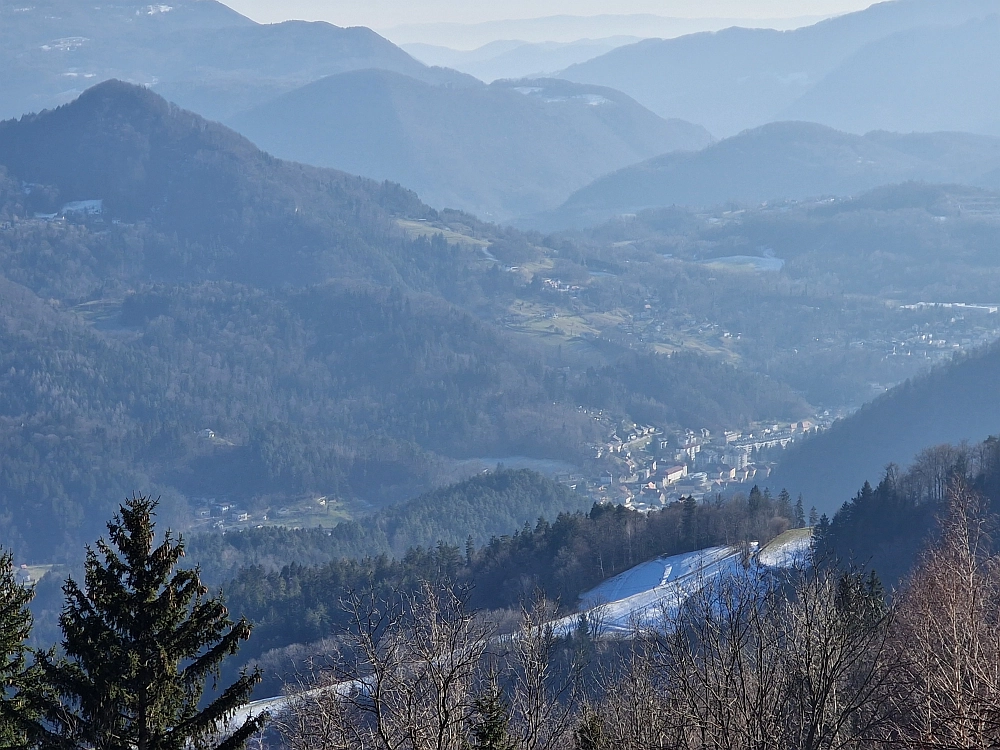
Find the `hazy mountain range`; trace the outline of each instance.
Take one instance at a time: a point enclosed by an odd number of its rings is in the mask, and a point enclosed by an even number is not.
[[[735,26],[759,28],[794,29],[822,20],[824,16],[808,15],[780,18],[718,17],[672,17],[645,13],[635,14],[606,13],[593,15],[559,15],[470,23],[443,22],[401,25],[378,30],[399,45],[425,44],[463,50],[475,49],[501,40],[516,39],[535,44],[555,43],[571,43],[583,39],[595,39],[613,36],[632,36],[644,38],[672,38],[694,33],[719,30]]]
[[[343,29],[324,23],[291,22],[261,26],[213,0],[177,0],[167,5],[127,2],[96,6],[61,0],[41,0],[28,4],[13,0],[0,0],[0,67],[5,73],[0,95],[0,119],[67,103],[92,85],[113,77],[152,87],[182,105],[219,119],[324,76],[355,69],[381,68],[436,82],[453,83],[463,78],[459,73],[429,69],[372,31],[364,28]]]
[[[519,233],[443,207],[546,229],[587,226],[642,209],[854,195],[885,184],[919,181],[1000,188],[1000,146],[992,104],[1000,73],[994,54],[1000,0],[901,0],[795,31],[738,29],[625,45],[550,78],[483,83],[462,72],[426,66],[370,30],[301,23],[260,26],[210,0],[87,7],[49,0],[28,7],[0,0],[0,112],[21,118],[0,124],[4,345],[0,369],[11,404],[0,417],[0,436],[11,470],[0,477],[0,498],[9,506],[33,498],[23,515],[0,513],[0,530],[54,554],[78,542],[85,517],[109,495],[144,481],[180,497],[202,497],[229,484],[284,496],[330,487],[371,504],[399,500],[440,480],[446,463],[472,450],[578,460],[601,430],[580,405],[658,423],[708,424],[801,416],[809,407],[778,371],[731,368],[750,359],[742,350],[781,332],[763,305],[752,328],[739,309],[747,282],[703,262],[782,246],[745,237],[692,233],[690,257],[668,257],[688,240],[681,236],[580,240]],[[991,409],[998,367],[993,349],[896,391],[790,455],[775,480],[832,506],[888,460],[904,461],[929,442],[982,437],[1000,427]],[[928,214],[919,225],[921,267],[976,274],[968,256],[935,265],[935,255],[958,248],[985,268],[995,195],[966,227],[976,243],[944,242],[926,228],[949,217]],[[777,306],[797,294],[840,308],[818,263],[786,253],[789,271],[757,287]],[[871,242],[843,245],[841,266],[860,248],[882,260],[877,210],[861,205],[848,224]],[[108,222],[47,221],[71,200],[103,199]],[[528,52],[554,54],[570,47],[536,46],[479,51],[482,64],[529,64]],[[62,108],[35,115],[110,75],[148,86],[106,82]],[[53,504],[64,509],[52,541],[39,521]],[[204,446],[191,437],[210,425],[233,439]],[[227,120],[243,137],[182,107]],[[674,323],[685,335],[648,344]],[[737,300],[721,321],[718,295]],[[525,324],[525,302],[546,323]],[[38,469],[49,459],[59,470],[43,476]],[[711,355],[689,353],[711,340]],[[682,224],[704,218],[680,211]]]
[[[560,209],[524,222],[549,229],[586,226],[600,223],[615,215],[660,206],[706,207],[728,203],[758,204],[764,201],[854,195],[880,185],[914,180],[999,187],[996,170],[1000,167],[1000,138],[960,133],[899,134],[876,131],[859,137],[811,123],[789,122],[765,125],[717,143],[701,151],[660,156],[609,175],[576,192]]]
[[[532,294],[528,280],[505,269],[482,248],[541,268],[556,265],[589,284],[587,267],[554,257],[532,237],[455,213],[438,214],[401,186],[275,159],[234,132],[169,103],[147,89],[112,80],[55,110],[0,123],[0,392],[0,443],[6,461],[0,479],[0,534],[8,545],[44,558],[67,553],[95,534],[114,500],[134,486],[159,487],[167,518],[187,518],[187,499],[235,494],[258,506],[325,487],[366,507],[405,499],[453,477],[455,460],[490,456],[575,457],[599,436],[600,425],[577,404],[610,410],[630,399],[666,419],[703,423],[731,413],[778,418],[807,414],[806,403],[786,385],[699,355],[626,357],[614,392],[605,387],[626,350],[613,347],[584,357],[511,332],[500,321],[519,294]],[[64,208],[69,202],[103,200],[101,216],[87,217]]]
[[[984,122],[981,93],[998,90],[995,58],[996,33],[975,23],[958,32],[953,28],[1000,12],[999,0],[898,0],[792,31],[736,28],[666,40],[650,40],[620,48],[587,62],[570,67],[560,75],[574,81],[618,88],[659,114],[699,122],[720,138],[775,120],[803,117],[828,124],[864,132],[881,126],[914,131],[932,120],[949,129],[992,128],[996,123]],[[952,112],[937,111],[937,102],[960,105]]]
[[[543,227],[574,226],[655,205],[685,205],[855,193],[884,183],[912,179],[982,184],[973,163],[964,171],[936,153],[898,153],[888,137],[849,138],[805,126],[777,126],[689,157],[672,152],[701,150],[716,135],[727,135],[777,119],[814,120],[849,132],[935,130],[997,132],[997,120],[986,92],[1000,87],[994,42],[1000,32],[1000,0],[899,0],[795,30],[738,28],[624,45],[563,72],[569,80],[520,81],[485,86],[471,75],[444,67],[429,67],[370,30],[300,22],[261,26],[212,0],[187,0],[170,5],[121,4],[88,8],[58,0],[27,6],[0,1],[0,63],[9,73],[0,97],[0,116],[15,116],[68,101],[92,84],[111,77],[147,85],[177,104],[230,124],[276,156],[402,183],[435,207],[458,207],[490,219]],[[589,55],[628,40],[608,38],[569,44],[501,43],[467,53],[420,48],[428,61],[452,64],[487,79],[554,68],[562,55]],[[533,20],[535,31],[568,20],[559,18]],[[608,16],[604,30],[614,33],[619,16]],[[662,20],[644,17],[650,34]]]
[[[638,37],[622,36],[597,39],[582,39],[571,42],[539,42],[533,43],[516,40],[500,40],[470,51],[456,50],[442,46],[415,43],[402,45],[403,49],[427,65],[448,67],[468,74],[488,83],[501,79],[515,79],[550,75],[571,65],[592,59],[619,47],[640,41]]]
[[[395,181],[414,189],[430,205],[463,209],[494,221],[506,221],[542,207],[557,207],[569,194],[605,173],[667,151],[700,149],[712,140],[707,130],[687,122],[663,120],[618,91],[555,80],[510,81],[454,87],[436,86],[387,71],[363,71],[326,78],[231,119],[228,123],[269,152],[284,158]]]

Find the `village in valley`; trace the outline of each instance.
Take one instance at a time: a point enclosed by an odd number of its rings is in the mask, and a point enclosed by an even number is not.
[[[593,446],[593,455],[585,470],[585,476],[559,475],[558,480],[592,496],[596,502],[618,504],[643,512],[654,510],[688,497],[700,500],[718,493],[730,493],[767,480],[776,465],[782,451],[793,443],[827,428],[834,422],[827,412],[812,419],[786,424],[759,425],[745,432],[732,430],[715,433],[708,430],[669,430],[647,425],[623,425],[616,429],[603,444]]]

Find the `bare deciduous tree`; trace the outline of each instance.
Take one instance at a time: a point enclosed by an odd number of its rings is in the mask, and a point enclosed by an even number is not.
[[[560,645],[551,625],[555,609],[542,599],[523,611],[521,625],[515,634],[501,639],[493,638],[494,628],[466,608],[464,598],[452,591],[423,585],[416,596],[396,596],[389,600],[372,596],[351,596],[346,603],[352,622],[343,652],[335,668],[325,672],[320,680],[295,691],[279,721],[284,740],[294,750],[467,750],[472,746],[493,750],[555,750],[566,745],[573,734],[580,695],[579,668],[569,660],[556,661]]]
[[[722,580],[707,581],[663,632],[637,632],[625,663],[624,676],[611,681],[598,708],[604,733],[615,747],[641,748],[762,750],[792,748],[814,750],[858,747],[881,730],[888,717],[899,668],[891,659],[887,643],[892,614],[883,602],[876,578],[821,570],[799,571],[778,578],[760,569],[749,568]]]
[[[475,689],[483,677],[484,655],[491,636],[491,628],[467,609],[464,598],[452,591],[423,584],[417,596],[397,596],[387,600],[373,596],[350,596],[345,604],[352,619],[345,658],[316,685],[293,696],[281,722],[287,743],[296,750],[463,750],[466,746],[466,729],[474,711]]]
[[[924,552],[901,597],[897,648],[909,663],[910,690],[900,695],[899,704],[906,717],[892,738],[909,747],[957,749],[1000,746],[1000,557],[992,553],[983,500],[957,479],[951,487],[947,507],[940,521],[940,538]]]
[[[524,608],[520,630],[512,640],[508,659],[512,674],[511,694],[512,716],[511,734],[521,750],[554,750],[567,740],[572,732],[581,696],[579,665],[571,664],[559,669],[555,663],[558,641],[550,624],[555,618],[556,607],[540,597],[529,607]]]

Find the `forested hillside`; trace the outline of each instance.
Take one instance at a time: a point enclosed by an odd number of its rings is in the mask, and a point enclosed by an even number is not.
[[[727,204],[758,205],[764,202],[859,195],[879,186],[916,180],[934,183],[993,186],[992,172],[1000,165],[1000,138],[959,133],[905,134],[874,132],[860,137],[807,122],[779,122],[746,131],[696,153],[666,154],[606,175],[573,194],[562,207],[527,222],[545,228],[585,227],[604,222],[616,215],[633,213],[648,208],[676,206],[709,207]]]
[[[0,124],[0,163],[21,181],[51,188],[29,194],[31,211],[57,211],[65,203],[95,199],[104,201],[107,217],[129,223],[144,221],[157,230],[177,236],[178,249],[191,267],[187,278],[225,278],[272,286],[286,282],[301,283],[331,276],[376,276],[391,284],[414,267],[401,231],[392,223],[395,216],[423,218],[429,215],[416,196],[394,185],[381,184],[331,171],[322,171],[275,160],[232,132],[175,107],[148,90],[114,81],[95,87],[66,107]]]
[[[528,235],[483,224],[463,214],[435,212],[399,186],[279,161],[230,131],[170,105],[147,90],[111,81],[64,108],[0,124],[0,251],[6,283],[4,444],[9,446],[0,479],[0,504],[6,539],[20,557],[42,562],[72,558],[116,501],[138,485],[162,494],[165,518],[182,528],[197,511],[223,499],[260,519],[271,509],[331,496],[342,514],[363,514],[455,479],[462,459],[514,456],[580,461],[627,411],[702,424],[733,410],[745,419],[796,417],[805,407],[786,387],[699,356],[646,358],[629,363],[630,383],[607,394],[593,365],[612,366],[627,353],[619,346],[584,357],[498,325],[496,319],[521,300],[545,297],[540,281],[511,272],[481,249],[545,266],[552,250]],[[101,201],[97,214],[74,212],[71,201]],[[403,536],[371,544],[398,550],[414,543]],[[587,406],[610,409],[607,417],[587,412]],[[697,407],[686,401],[699,382]]]
[[[1000,430],[1000,348],[994,346],[938,368],[926,376],[908,381],[867,405],[851,416],[835,424],[830,430],[791,449],[783,459],[773,479],[774,483],[804,494],[824,512],[831,513],[864,482],[881,476],[887,464],[905,465],[917,452],[929,445],[980,441]]]
[[[261,551],[260,565],[251,564],[238,572],[225,588],[232,609],[255,622],[254,642],[245,654],[263,658],[271,675],[261,691],[277,687],[276,676],[294,669],[313,653],[321,653],[333,644],[317,642],[337,636],[350,617],[338,603],[349,592],[372,588],[384,597],[394,588],[414,592],[422,580],[469,587],[472,606],[486,610],[515,610],[541,593],[565,610],[573,610],[581,593],[608,578],[660,554],[674,554],[713,545],[770,539],[795,524],[793,505],[786,494],[774,498],[754,488],[749,496],[741,495],[731,501],[701,504],[691,501],[646,515],[618,506],[594,506],[590,511],[544,516],[512,533],[494,537],[483,544],[440,544],[411,549],[393,560],[388,557],[337,559],[322,565],[289,564],[274,570],[275,553],[283,548],[299,556],[321,548],[348,549],[341,528],[325,541],[315,532],[299,532],[276,541],[269,533],[227,534],[223,539],[195,539],[192,553],[207,561],[234,557],[248,561]],[[406,516],[409,523],[421,524],[420,505],[452,495],[462,497],[469,505],[515,499],[526,490],[533,495],[547,483],[543,479],[520,473],[502,472],[449,488],[404,507],[396,517]],[[548,495],[558,495],[562,489],[550,488]]]
[[[919,554],[931,537],[941,531],[939,524],[956,492],[971,492],[984,499],[983,516],[993,516],[1000,502],[1000,439],[991,437],[982,442],[954,445],[944,444],[922,450],[912,460],[900,465],[892,464],[884,472],[876,473],[828,519],[825,515],[816,531],[816,552],[820,559],[847,564],[871,566],[890,589],[898,589],[917,562]],[[995,549],[996,542],[991,540],[988,549]]]
[[[199,534],[191,538],[189,554],[201,567],[207,580],[218,585],[238,574],[242,568],[255,567],[274,572],[292,563],[308,566],[344,559],[360,559],[381,554],[402,559],[414,546],[430,550],[440,545],[465,549],[468,544],[481,547],[495,537],[505,536],[536,523],[540,518],[555,518],[561,514],[589,510],[592,503],[584,496],[533,471],[497,469],[421,495],[415,498],[378,511],[357,521],[344,522],[334,527],[292,530],[272,527],[234,531],[223,534]]]

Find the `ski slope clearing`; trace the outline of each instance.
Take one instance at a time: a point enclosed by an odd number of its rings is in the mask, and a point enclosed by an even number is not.
[[[599,636],[618,637],[626,635],[635,627],[655,626],[673,618],[688,599],[709,584],[758,566],[762,569],[783,569],[807,563],[811,541],[811,529],[798,529],[782,534],[761,550],[758,545],[717,547],[674,556],[664,556],[639,565],[609,580],[580,596],[580,612],[556,621],[553,625],[558,634],[567,634],[576,627],[581,614],[585,614]]]
[[[580,611],[552,623],[555,634],[565,636],[575,631],[582,613],[587,617],[597,637],[626,638],[636,627],[656,627],[676,617],[680,609],[689,598],[705,588],[729,576],[787,568],[808,563],[812,533],[811,529],[798,529],[785,532],[761,549],[758,544],[716,547],[674,556],[663,556],[634,567],[604,582],[580,596]],[[253,702],[238,711],[226,725],[230,731],[252,716],[268,711],[273,716],[285,711],[291,700],[290,696],[279,696]],[[330,690],[349,691],[363,685],[364,681],[358,683],[346,682],[306,692],[298,697],[308,699]]]

